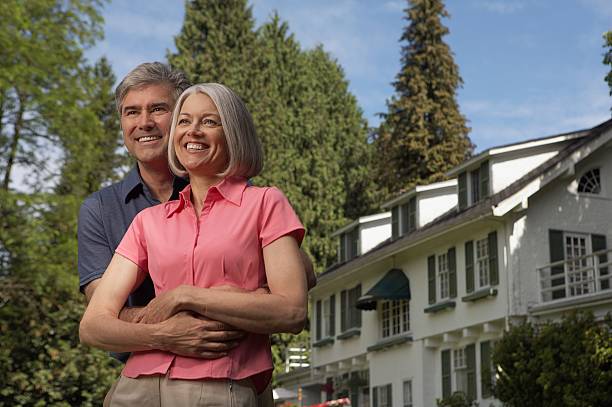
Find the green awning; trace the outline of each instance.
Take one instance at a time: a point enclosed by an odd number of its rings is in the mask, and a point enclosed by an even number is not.
[[[388,271],[384,277],[379,281],[364,295],[358,299],[356,306],[358,309],[367,310],[372,310],[376,309],[376,302],[379,300],[410,300],[410,289],[409,280],[401,269],[394,268]]]

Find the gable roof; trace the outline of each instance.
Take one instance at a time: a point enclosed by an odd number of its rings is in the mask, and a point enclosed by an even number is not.
[[[343,263],[334,265],[319,275],[318,280],[324,281],[352,270],[364,267],[378,260],[434,238],[448,232],[484,218],[503,216],[518,205],[526,204],[526,199],[568,171],[572,172],[576,163],[584,159],[601,146],[612,139],[612,119],[588,130],[580,137],[576,137],[567,147],[502,190],[471,206],[460,211],[456,207],[419,229],[395,240],[388,239],[366,253]]]

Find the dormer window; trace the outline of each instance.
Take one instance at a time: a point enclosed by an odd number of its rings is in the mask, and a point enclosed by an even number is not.
[[[578,193],[601,194],[601,187],[600,168],[593,168],[582,175],[578,183]]]
[[[416,197],[412,197],[406,202],[400,205],[394,206],[392,209],[392,239],[394,240],[415,230],[416,228]]]
[[[464,171],[458,175],[458,196],[459,209],[461,210],[475,204],[489,196],[490,187],[489,166],[489,161],[484,161],[479,167],[470,171]]]
[[[339,261],[341,263],[349,260],[359,255],[359,228],[357,227],[353,229],[340,235],[340,240]]]

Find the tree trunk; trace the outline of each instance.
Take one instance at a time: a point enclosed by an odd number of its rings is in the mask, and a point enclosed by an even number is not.
[[[23,99],[19,96],[18,98],[19,102],[19,106],[13,132],[12,139],[3,181],[2,188],[5,192],[9,190],[10,179],[12,168],[14,164],[17,153],[18,146],[22,128],[23,124],[24,105]]]

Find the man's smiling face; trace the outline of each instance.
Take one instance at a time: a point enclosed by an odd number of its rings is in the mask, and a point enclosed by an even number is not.
[[[122,102],[120,119],[126,148],[137,161],[146,164],[156,164],[167,163],[167,151],[168,135],[171,122],[172,110],[174,102],[171,88],[164,84],[153,84],[130,90],[126,95]]]

